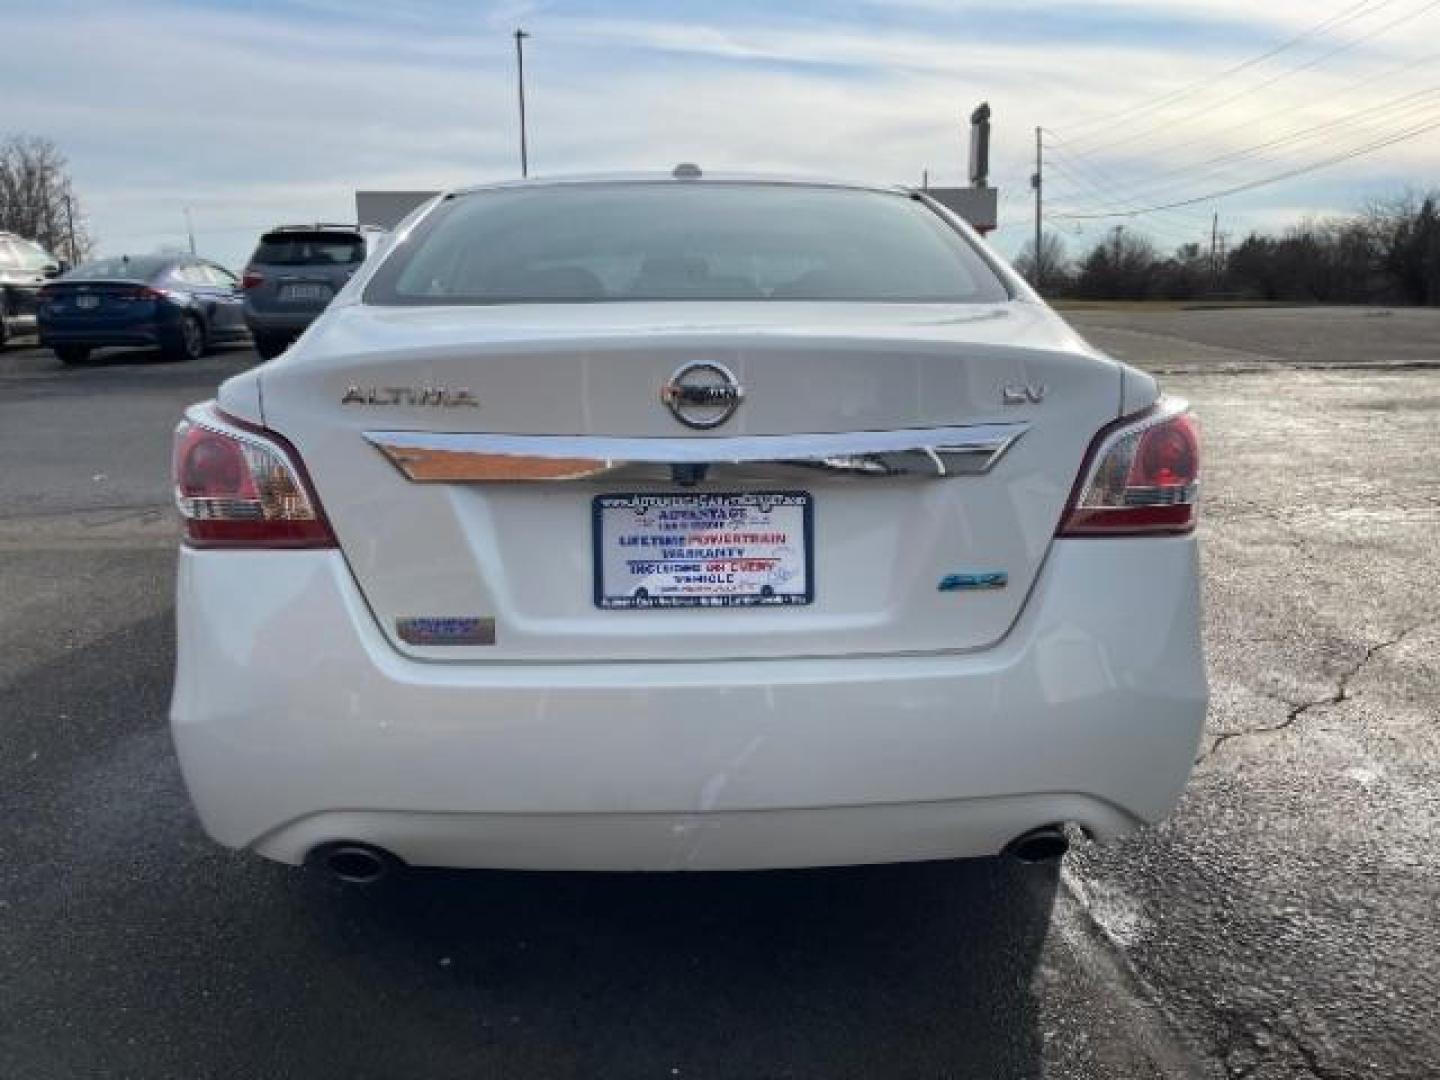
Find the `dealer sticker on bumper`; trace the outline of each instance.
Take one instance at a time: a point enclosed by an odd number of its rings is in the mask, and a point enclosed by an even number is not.
[[[755,606],[810,604],[813,599],[812,544],[813,497],[803,492],[758,492],[719,494],[606,494],[594,499],[595,604],[606,609]]]

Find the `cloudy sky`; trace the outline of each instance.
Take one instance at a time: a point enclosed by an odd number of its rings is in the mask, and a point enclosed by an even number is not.
[[[1440,127],[1317,172],[1227,195],[1222,193],[1440,123],[1440,0],[843,0],[833,3],[653,0],[256,0],[246,3],[211,0],[5,0],[5,58],[0,70],[0,129],[50,136],[65,152],[102,252],[141,252],[184,242],[188,206],[202,253],[239,268],[261,229],[281,221],[352,219],[355,188],[431,188],[512,176],[518,172],[512,29],[525,27],[532,174],[656,167],[690,159],[708,167],[777,170],[916,184],[928,168],[932,184],[963,182],[965,117],[983,99],[995,110],[992,179],[1002,190],[999,247],[1012,253],[1029,233],[1035,125],[1047,128],[1047,200],[1056,215],[1100,214],[1195,200],[1192,204],[1130,218],[1054,217],[1072,251],[1118,220],[1147,232],[1164,247],[1208,237],[1212,210],[1235,238],[1310,214],[1343,212],[1410,187],[1440,187]]]

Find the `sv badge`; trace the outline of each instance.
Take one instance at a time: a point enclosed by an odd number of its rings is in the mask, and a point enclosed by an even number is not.
[[[1002,401],[1006,405],[1040,404],[1046,396],[1048,388],[1045,384],[1005,384],[1002,389]]]

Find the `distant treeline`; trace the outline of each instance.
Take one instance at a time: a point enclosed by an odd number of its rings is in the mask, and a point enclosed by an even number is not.
[[[1187,244],[1166,255],[1140,230],[1119,226],[1079,258],[1069,259],[1057,234],[1044,234],[1041,247],[1041,290],[1046,296],[1088,299],[1188,299],[1223,298],[1330,303],[1374,303],[1440,306],[1440,190],[1426,194],[1412,194],[1375,204],[1354,216],[1306,220],[1277,236],[1254,233],[1222,253],[1198,244]],[[1033,241],[1021,253],[1015,263],[1030,282],[1035,280]]]

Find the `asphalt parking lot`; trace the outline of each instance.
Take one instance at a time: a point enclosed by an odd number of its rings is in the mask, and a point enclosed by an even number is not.
[[[1162,374],[1168,389],[1195,401],[1207,436],[1206,623],[1214,704],[1197,772],[1180,810],[1167,824],[1110,847],[1077,846],[1061,873],[983,862],[745,875],[607,876],[428,872],[361,892],[211,846],[191,818],[164,727],[173,647],[170,592],[175,535],[166,486],[170,428],[182,407],[255,359],[238,349],[183,367],[120,351],[72,371],[32,348],[0,355],[0,839],[0,1077],[912,1076],[917,1077],[1430,1077],[1440,1073],[1440,855],[1440,437],[1440,310],[1074,311],[1073,323],[1100,346]]]

